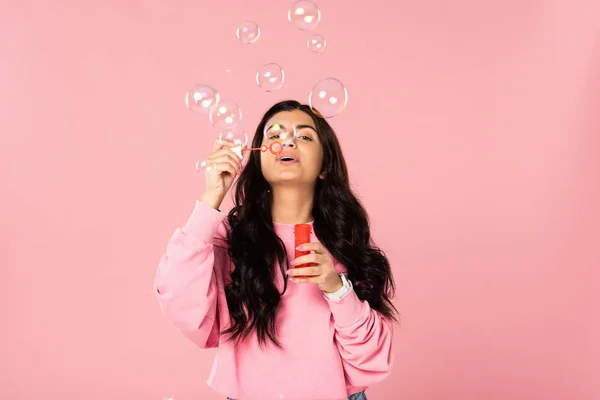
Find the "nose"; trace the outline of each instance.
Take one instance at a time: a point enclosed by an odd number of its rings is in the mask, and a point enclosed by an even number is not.
[[[296,147],[295,142],[296,141],[294,141],[287,143],[283,144],[284,148],[285,147],[293,148]]]

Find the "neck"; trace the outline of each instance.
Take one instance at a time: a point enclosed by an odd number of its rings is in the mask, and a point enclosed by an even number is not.
[[[272,187],[272,217],[274,222],[285,224],[297,224],[312,222],[312,212],[314,197],[314,188],[298,187]]]

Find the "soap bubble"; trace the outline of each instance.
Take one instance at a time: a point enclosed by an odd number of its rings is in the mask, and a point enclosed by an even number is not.
[[[281,143],[282,146],[286,146],[290,144],[295,140],[296,136],[296,128],[291,122],[286,119],[276,119],[269,121],[265,126],[263,133],[264,138],[263,143],[268,146],[272,146],[274,142]]]
[[[237,36],[240,41],[245,44],[253,44],[257,42],[260,36],[260,29],[257,24],[251,21],[246,21],[241,23],[237,30]]]
[[[313,88],[309,96],[309,104],[314,113],[328,119],[339,114],[346,108],[348,97],[347,91],[342,82],[334,78],[327,78],[318,82]]]
[[[247,147],[248,137],[245,131],[241,127],[237,126],[229,129],[225,129],[220,132],[219,138],[219,142],[222,146],[225,139],[232,142],[229,148],[241,158],[243,158],[243,149]],[[208,172],[215,166],[212,164],[208,165],[206,160],[198,160],[195,165],[196,171],[204,170]]]
[[[187,108],[194,113],[199,114],[208,114],[215,105],[219,102],[220,96],[218,92],[211,86],[202,84],[195,85],[187,91],[185,97],[185,103]]]
[[[256,80],[259,87],[268,92],[279,90],[284,85],[285,75],[283,69],[278,64],[274,63],[270,63],[263,66],[256,75]]]
[[[214,127],[220,131],[226,129],[230,129],[236,126],[240,121],[242,117],[241,111],[236,103],[231,100],[221,100],[216,106],[212,108],[210,114],[209,113],[210,120]]]
[[[288,12],[288,20],[294,24],[298,29],[306,31],[315,29],[320,21],[321,13],[318,7],[314,2],[307,0],[301,0],[293,3]]]
[[[248,137],[245,131],[244,131],[239,125],[230,129],[226,129],[222,131],[219,136],[219,140],[220,144],[223,144],[223,140],[227,140],[233,142],[233,147],[231,148],[238,156],[242,157],[242,151],[247,145],[248,141]]]
[[[248,137],[246,133],[240,126],[237,126],[232,128],[222,130],[219,136],[220,145],[223,144],[224,140],[232,141],[233,145],[238,146],[245,147],[248,141]]]
[[[310,38],[307,41],[307,46],[309,50],[315,53],[321,53],[326,47],[326,41],[323,36],[315,34]]]

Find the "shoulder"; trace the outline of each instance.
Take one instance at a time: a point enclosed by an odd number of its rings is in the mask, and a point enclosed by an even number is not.
[[[229,248],[227,236],[228,236],[229,226],[227,220],[227,215],[225,214],[221,222],[217,228],[213,237],[213,242],[214,246],[226,250]]]

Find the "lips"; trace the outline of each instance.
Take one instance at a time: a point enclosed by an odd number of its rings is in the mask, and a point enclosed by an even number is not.
[[[282,162],[290,162],[297,161],[297,157],[289,153],[284,152],[277,156],[277,161]]]

